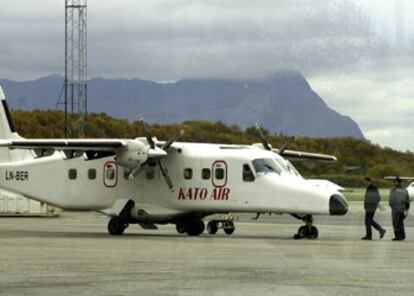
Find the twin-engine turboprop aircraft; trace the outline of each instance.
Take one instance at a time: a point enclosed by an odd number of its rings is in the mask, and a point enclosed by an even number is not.
[[[305,225],[299,228],[296,238],[318,238],[318,230],[313,224],[312,215],[343,215],[347,213],[347,202],[340,192],[330,187],[318,187],[303,178],[283,155],[298,159],[335,160],[331,156],[283,150],[274,152],[266,142],[260,147],[252,145],[201,144],[177,142],[179,136],[167,142],[161,142],[151,136],[142,121],[145,137],[133,139],[24,139],[17,134],[3,93],[0,87],[0,177],[0,188],[12,192],[65,209],[83,211],[98,211],[108,213],[111,217],[108,224],[109,234],[120,235],[131,224],[139,224],[143,227],[153,229],[159,224],[175,224],[178,232],[193,236],[201,234],[205,229],[203,218],[213,214],[228,213],[254,213],[258,215],[265,213],[290,214],[304,221]],[[210,220],[207,226],[208,233],[215,234],[221,222],[226,233],[231,234],[234,230],[234,222],[227,220]]]

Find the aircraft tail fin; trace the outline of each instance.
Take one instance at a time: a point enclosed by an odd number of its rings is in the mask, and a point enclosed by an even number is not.
[[[7,103],[2,87],[0,85],[0,135],[0,139],[14,139],[19,138],[18,134],[17,134],[13,120],[9,109]]]
[[[12,118],[11,113],[8,107],[5,95],[1,86],[0,87],[0,139],[4,140],[11,139],[19,139],[21,138],[16,131],[13,119]],[[19,160],[26,158],[28,156],[27,152],[23,151],[13,151],[6,148],[0,148],[0,162],[7,162]]]

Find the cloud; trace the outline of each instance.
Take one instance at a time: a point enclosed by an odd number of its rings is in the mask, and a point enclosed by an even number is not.
[[[356,120],[363,131],[366,137],[374,142],[401,150],[409,150],[414,151],[414,135],[412,132],[412,126],[414,126],[414,118],[411,111],[414,110],[414,100],[411,99],[414,92],[414,69],[409,67],[397,69],[391,69],[387,68],[387,64],[384,60],[384,68],[377,67],[378,72],[366,71],[334,76],[322,76],[310,79],[310,83],[313,89],[321,95],[333,109],[338,110],[346,114],[352,114],[352,118]]]
[[[396,20],[395,2],[387,0],[254,0],[154,0],[148,1],[126,0],[88,0],[88,65],[89,77],[98,76],[140,78],[161,81],[173,81],[185,78],[211,78],[254,79],[263,78],[279,68],[299,71],[309,78],[314,89],[336,110],[357,120],[367,137],[378,143],[393,143],[402,149],[414,149],[413,139],[406,135],[414,123],[410,112],[414,107],[412,102],[414,69],[414,5],[411,1],[401,0],[406,7],[404,20]],[[53,73],[63,73],[64,59],[64,1],[46,0],[2,0],[0,15],[0,33],[2,45],[0,49],[0,77],[20,80],[36,78]],[[401,136],[398,141],[392,141],[393,135]]]
[[[309,76],[332,71],[337,72],[356,64],[364,64],[374,56],[387,51],[387,44],[372,33],[369,21],[350,1],[305,0],[213,1],[180,0],[170,1],[138,1],[126,0],[115,2],[106,0],[100,1],[88,0],[89,76],[116,76],[137,77],[161,81],[188,78],[222,77],[235,79],[260,78],[280,68],[297,70]],[[6,9],[0,11],[0,33],[5,44],[0,51],[0,56],[8,56],[0,60],[4,66],[0,71],[0,76],[17,75],[22,77],[35,76],[49,71],[61,72],[63,67],[64,32],[63,21],[63,3],[51,0],[43,0],[39,2],[3,0]],[[19,75],[23,65],[30,66]]]

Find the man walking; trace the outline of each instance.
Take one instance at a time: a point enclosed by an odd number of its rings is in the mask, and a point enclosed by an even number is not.
[[[366,235],[361,239],[366,240],[372,240],[372,226],[379,232],[379,238],[381,239],[384,237],[386,230],[381,227],[374,219],[374,216],[380,202],[380,195],[379,191],[377,187],[373,182],[373,180],[369,177],[364,177],[363,180],[367,187],[364,200],[365,217]]]
[[[407,189],[401,186],[401,180],[398,176],[394,181],[394,188],[391,189],[390,194],[389,200],[389,204],[392,210],[392,220],[394,231],[394,237],[393,241],[400,241],[406,238],[404,226],[404,221],[407,216],[410,205],[410,201],[409,196]]]

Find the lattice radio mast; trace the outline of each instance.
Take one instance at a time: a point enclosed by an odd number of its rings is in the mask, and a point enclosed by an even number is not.
[[[65,128],[65,137],[84,137],[85,133],[85,118],[87,111],[87,7],[86,0],[65,0],[65,69],[64,92]]]

